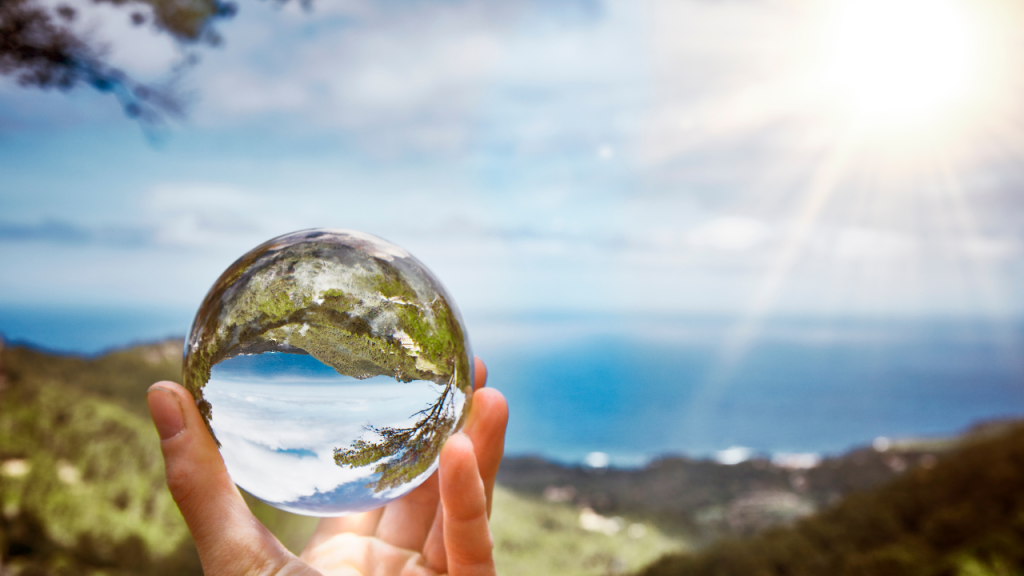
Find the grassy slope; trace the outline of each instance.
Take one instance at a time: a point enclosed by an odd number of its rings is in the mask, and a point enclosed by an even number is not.
[[[792,488],[797,473],[807,483],[803,497],[822,500],[848,490],[861,491],[830,510],[789,529],[776,529],[749,540],[722,542],[697,555],[670,555],[645,572],[650,576],[673,574],[759,575],[792,574],[887,574],[975,576],[1024,575],[1024,431],[1017,429],[1008,437],[988,433],[961,452],[942,458],[934,468],[914,467],[917,460],[944,447],[911,447],[897,453],[856,452],[806,472],[780,471],[756,462],[729,468],[672,458],[639,472],[608,471],[604,476],[525,460],[508,462],[502,473],[507,487],[497,489],[494,510],[495,553],[502,574],[604,574],[632,570],[665,552],[684,547],[683,540],[659,531],[652,520],[675,510],[684,519],[753,490]],[[180,341],[112,353],[95,359],[55,356],[20,348],[3,350],[0,362],[8,379],[0,388],[0,556],[4,568],[35,568],[39,574],[199,574],[198,562],[186,530],[164,487],[158,443],[146,413],[144,393],[150,382],[179,377]],[[249,499],[253,512],[293,551],[302,547],[316,520],[288,514]],[[627,529],[610,536],[580,529],[580,506],[587,503],[606,515],[618,514],[646,525],[645,536],[631,539]],[[540,500],[544,487],[574,485],[576,504],[552,504]],[[912,471],[880,491],[864,491],[867,486],[893,477],[894,458]]]
[[[4,566],[58,574],[199,573],[198,561],[183,522],[164,485],[163,470],[156,433],[148,422],[118,405],[72,387],[51,375],[30,374],[19,369],[19,363],[10,361],[0,401],[0,502],[3,512],[0,522],[1,555]]]
[[[1,367],[14,379],[38,386],[47,383],[58,382],[112,402],[133,413],[148,420],[145,393],[149,385],[160,380],[180,381],[183,342],[179,340],[170,340],[161,343],[124,350],[120,350],[95,358],[84,358],[75,356],[55,355],[23,347],[6,348],[3,352]]]
[[[636,570],[665,553],[678,551],[685,546],[680,540],[667,536],[652,525],[627,519],[621,521],[622,528],[612,535],[584,530],[580,527],[580,509],[568,504],[554,504],[523,496],[499,486],[495,491],[492,525],[495,542],[495,558],[499,573],[503,576],[536,576],[540,575],[583,576],[622,573]],[[631,535],[629,527],[634,524],[644,526],[642,530],[634,527]]]
[[[0,366],[7,375],[7,383],[0,391],[0,518],[0,560],[2,566],[58,574],[200,574],[199,562],[185,528],[165,489],[158,441],[145,407],[145,390],[154,380],[179,379],[181,342],[170,342],[120,351],[92,359],[52,355],[24,348],[9,348],[0,352]],[[642,538],[631,538],[625,528],[612,536],[579,528],[579,508],[566,504],[552,504],[497,488],[494,507],[495,554],[503,575],[597,575],[637,568],[683,545],[648,525]],[[291,550],[299,552],[315,526],[317,520],[283,512],[246,497],[254,513]]]

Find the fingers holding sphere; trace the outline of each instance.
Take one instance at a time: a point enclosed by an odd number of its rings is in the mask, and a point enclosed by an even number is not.
[[[472,442],[476,459],[486,492],[488,515],[490,512],[494,482],[503,456],[504,442],[509,413],[507,403],[503,395],[495,389],[483,389],[474,394],[472,411],[464,431]]]
[[[493,542],[488,524],[487,503],[483,480],[480,475],[472,440],[462,433],[451,436],[442,450],[439,476],[441,497],[443,508],[443,529],[447,569],[449,576],[490,576],[495,574],[492,552]]]
[[[191,395],[180,385],[167,381],[154,384],[147,393],[147,401],[154,424],[160,437],[168,487],[195,541],[205,573],[221,575],[244,574],[253,566],[284,566],[296,560],[252,515],[230,477],[215,442],[207,429]]]
[[[478,357],[474,357],[474,390],[478,390],[485,387],[487,378],[487,369],[485,363]]]

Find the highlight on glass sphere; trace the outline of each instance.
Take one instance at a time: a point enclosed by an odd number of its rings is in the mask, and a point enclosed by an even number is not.
[[[281,236],[258,246],[231,265],[209,291],[194,321],[185,347],[184,380],[219,447],[232,480],[250,494],[280,509],[310,516],[339,516],[377,508],[415,489],[437,468],[439,451],[447,438],[463,426],[472,392],[473,364],[464,326],[455,304],[431,272],[402,248],[369,234],[341,229],[312,229]]]

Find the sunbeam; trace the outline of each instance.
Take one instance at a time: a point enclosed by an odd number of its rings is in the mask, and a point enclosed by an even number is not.
[[[795,266],[799,263],[813,229],[834,191],[847,172],[858,137],[854,132],[839,142],[836,147],[821,163],[809,182],[781,248],[776,253],[757,288],[746,311],[726,334],[715,363],[703,380],[698,392],[690,406],[690,416],[685,421],[697,421],[692,417],[716,405],[728,388],[733,374],[757,338],[766,315],[770,313]]]
[[[810,140],[827,150],[809,171],[808,184],[795,202],[785,202],[787,191],[775,181],[747,194],[751,213],[770,203],[766,196],[791,207],[779,220],[786,223],[758,282],[750,287],[746,308],[720,345],[716,366],[709,371],[692,409],[699,412],[715,404],[758,339],[767,318],[792,304],[791,281],[801,271],[822,274],[821,288],[839,291],[835,299],[848,305],[880,295],[904,302],[907,313],[927,311],[928,304],[915,301],[914,293],[938,290],[955,296],[966,309],[984,309],[987,319],[997,321],[1015,308],[991,262],[971,250],[993,242],[986,222],[979,222],[962,180],[967,170],[985,156],[1024,157],[1024,140],[1018,103],[1008,96],[1017,93],[1020,75],[1004,52],[1017,45],[1010,22],[1021,23],[1021,9],[1001,0],[969,3],[963,0],[837,0],[810,19],[823,34],[816,45],[817,56],[795,55],[792,59],[813,65],[795,64],[772,83],[757,86],[758,93],[773,95],[772,102],[790,102],[743,111],[732,100],[721,107],[749,119],[747,128],[797,120]],[[935,261],[962,268],[958,286],[935,286],[930,270]],[[807,153],[792,153],[789,166],[806,165]],[[876,258],[871,267],[860,263],[858,249]],[[1007,350],[1020,344],[1007,331]],[[812,263],[816,249],[831,256]]]

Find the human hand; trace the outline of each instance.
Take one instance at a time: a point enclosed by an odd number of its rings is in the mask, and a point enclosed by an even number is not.
[[[487,576],[495,574],[488,520],[494,481],[503,450],[508,405],[499,392],[485,388],[486,368],[478,358],[471,411],[463,431],[450,437],[441,451],[439,470],[412,492],[380,509],[346,517],[322,519],[303,553],[298,557],[289,552],[250,512],[231,478],[189,392],[174,382],[159,382],[150,387],[147,397],[150,412],[161,439],[168,486],[194,538],[206,576],[261,575],[392,576]]]

